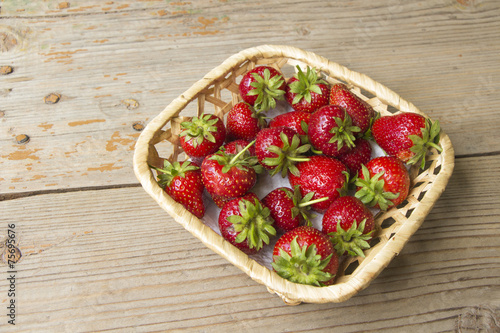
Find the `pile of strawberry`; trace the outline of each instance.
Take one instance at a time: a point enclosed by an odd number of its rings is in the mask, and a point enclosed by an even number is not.
[[[218,220],[220,234],[228,241],[246,254],[255,254],[268,244],[274,243],[272,267],[281,276],[293,282],[319,286],[333,284],[342,256],[363,256],[375,231],[373,209],[385,210],[396,207],[406,199],[411,184],[407,166],[419,162],[424,169],[426,152],[431,147],[441,150],[438,145],[440,128],[438,122],[433,123],[419,114],[405,113],[381,117],[375,110],[343,84],[328,84],[309,66],[304,72],[299,66],[295,76],[286,81],[281,72],[270,66],[258,66],[244,74],[239,86],[242,101],[234,105],[224,120],[212,114],[203,114],[181,124],[180,143],[189,159],[181,163],[165,161],[164,168],[157,168],[158,182],[170,196],[198,218],[204,217],[206,203],[203,198],[205,191],[220,209]],[[289,185],[276,188],[260,198],[252,191],[262,173],[288,180]],[[265,116],[281,100],[289,105],[287,111],[270,118]],[[314,228],[311,221],[313,211],[322,214],[321,228]],[[372,159],[372,142],[377,143],[386,154]]]

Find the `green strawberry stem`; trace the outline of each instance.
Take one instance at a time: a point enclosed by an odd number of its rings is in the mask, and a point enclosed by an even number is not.
[[[237,160],[257,141],[255,140],[254,140],[251,142],[246,146],[239,152],[230,160],[229,164],[234,165]]]
[[[421,161],[420,168],[423,169],[425,168],[426,159],[426,155],[430,147],[434,148],[440,152],[442,152],[442,148],[438,144],[440,137],[440,130],[441,132],[439,121],[432,122],[428,119],[426,119],[424,128],[421,129],[422,137],[415,135],[411,135],[407,136],[413,141],[413,145],[409,150],[415,154],[407,163],[407,164],[411,165],[415,164],[419,161]]]
[[[311,148],[311,152],[317,155],[321,155],[324,153],[320,150],[318,150],[312,147]]]
[[[285,178],[289,172],[298,176],[299,172],[295,164],[299,162],[305,162],[311,160],[303,155],[311,148],[311,144],[302,144],[300,138],[297,134],[293,135],[291,144],[286,134],[282,132],[280,136],[282,143],[282,147],[280,147],[273,145],[266,148],[271,152],[278,156],[276,157],[270,157],[264,158],[262,162],[266,165],[274,168],[269,171],[271,177],[281,171],[282,178]]]
[[[337,191],[338,192],[340,196],[346,196],[349,190],[351,184],[355,181],[351,179],[350,174],[350,173],[346,171],[342,171],[342,173],[345,177],[345,181],[342,187],[338,188]]]
[[[395,204],[391,201],[399,197],[399,193],[395,193],[384,191],[385,180],[379,178],[384,174],[384,171],[378,173],[371,178],[369,171],[365,165],[362,165],[362,172],[364,179],[359,177],[355,180],[354,184],[361,188],[355,193],[355,197],[359,199],[366,205],[373,207],[378,204],[379,208],[383,211],[386,211],[389,207]]]
[[[370,120],[368,130],[360,137],[366,140],[375,140],[373,139],[372,130],[372,126],[375,121],[381,117],[380,113],[379,112],[374,110],[374,115]]]
[[[291,252],[291,256],[280,247],[280,255],[274,256],[274,260],[272,266],[278,275],[292,282],[316,286],[322,286],[322,282],[329,281],[333,276],[329,273],[323,271],[331,260],[332,254],[322,260],[320,255],[317,252],[317,247],[313,244],[309,246],[305,245],[301,248],[297,241],[297,237],[295,237],[290,244]]]
[[[444,151],[443,150],[442,147],[439,146],[439,145],[432,142],[428,142],[427,145],[434,148],[440,152]]]
[[[249,156],[251,155],[244,156],[245,152],[256,142],[254,140],[236,154],[230,154],[226,153],[224,149],[221,149],[216,153],[207,158],[212,160],[216,160],[219,164],[223,166],[222,171],[224,173],[226,173],[234,167],[236,167],[242,170],[248,170],[248,168],[252,168],[256,173],[260,173],[263,171],[263,167],[259,164],[256,156]]]
[[[310,160],[310,158],[304,157],[294,157],[290,156],[289,158],[288,156],[288,160],[296,162],[306,162]]]
[[[228,216],[227,220],[234,225],[234,229],[238,234],[235,240],[237,243],[248,242],[248,246],[252,249],[260,250],[265,244],[269,244],[270,240],[270,236],[276,235],[276,230],[272,225],[274,221],[270,215],[270,211],[269,208],[265,207],[256,199],[253,203],[245,199],[241,199],[238,204],[241,216],[237,215]]]
[[[305,207],[318,203],[325,201],[329,199],[328,197],[322,197],[317,199],[304,202],[302,202],[297,206],[300,207]]]
[[[284,189],[285,193],[291,198],[293,203],[293,207],[291,210],[292,218],[296,218],[300,213],[307,226],[312,226],[311,218],[312,220],[316,215],[310,213],[311,208],[310,206],[316,203],[328,200],[328,197],[323,197],[318,199],[312,200],[315,192],[310,192],[302,197],[300,190],[300,186],[296,185],[293,190],[293,194],[288,189]]]
[[[251,117],[257,119],[259,128],[263,128],[267,126],[267,120],[272,118],[267,116],[266,115],[264,110],[255,110],[255,108],[253,108],[255,112],[253,113],[252,113]]]
[[[356,256],[365,257],[363,250],[371,248],[368,242],[371,238],[372,231],[366,234],[363,234],[365,227],[366,219],[363,219],[358,227],[356,220],[354,221],[349,229],[345,230],[341,227],[340,221],[338,221],[336,231],[328,234],[333,245],[339,256],[347,252],[351,256]]]

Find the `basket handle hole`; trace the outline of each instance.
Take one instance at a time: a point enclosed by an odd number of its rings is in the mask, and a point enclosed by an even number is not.
[[[356,269],[360,264],[358,260],[351,262],[346,268],[344,271],[344,275],[351,275]]]

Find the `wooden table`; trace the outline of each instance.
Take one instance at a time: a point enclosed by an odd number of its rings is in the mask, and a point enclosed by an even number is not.
[[[14,239],[22,258],[11,268],[2,260],[0,270],[0,332],[160,331],[179,330],[211,332],[358,331],[409,332],[500,332],[500,107],[500,3],[494,0],[362,1],[238,1],[234,0],[156,1],[113,0],[27,1],[2,0],[0,16],[0,234],[5,240]],[[456,166],[448,187],[420,229],[402,251],[368,288],[344,303],[288,305],[216,254],[171,219],[142,189],[132,171],[133,145],[143,126],[198,79],[229,56],[245,48],[262,44],[287,44],[311,51],[372,77],[410,101],[433,119],[438,119],[455,146]]]

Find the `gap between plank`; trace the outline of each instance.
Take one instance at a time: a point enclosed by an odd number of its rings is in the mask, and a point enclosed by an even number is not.
[[[111,189],[132,188],[141,187],[141,183],[134,183],[130,184],[121,184],[101,186],[94,186],[71,188],[60,189],[46,190],[32,191],[13,193],[8,193],[0,194],[0,202],[3,201],[34,196],[39,195],[51,194],[68,193],[74,192],[87,191],[106,190]]]
[[[500,151],[493,151],[495,152],[481,153],[474,153],[470,154],[456,155],[455,158],[456,159],[470,158],[481,157],[498,156],[500,155]]]

